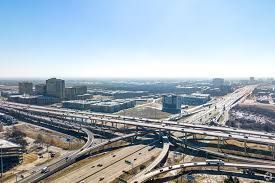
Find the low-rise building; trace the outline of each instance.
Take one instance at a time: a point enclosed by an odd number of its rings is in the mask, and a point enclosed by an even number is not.
[[[60,99],[55,97],[51,97],[40,95],[11,95],[13,96],[9,96],[8,99],[9,101],[14,102],[26,104],[39,105],[48,105],[53,104],[61,101],[60,100]]]
[[[91,101],[79,100],[76,100],[72,101],[66,101],[62,102],[62,106],[65,108],[73,109],[82,110],[89,110],[91,106],[92,102]]]
[[[7,98],[13,95],[20,95],[18,92],[14,91],[1,91],[1,97]]]
[[[188,95],[184,95],[180,96],[182,97],[182,104],[185,105],[190,105],[194,106],[201,105],[207,103],[211,99],[209,94],[203,94],[193,93],[195,94]]]
[[[91,98],[91,94],[87,94],[87,86],[75,86],[73,87],[66,87],[65,90],[65,99],[70,100],[78,100],[87,99]]]
[[[68,108],[82,110],[90,110],[94,112],[112,113],[117,112],[121,110],[133,107],[137,104],[136,103],[134,100],[112,100],[104,101],[86,100],[74,100],[70,101],[66,101],[62,102],[64,108]]]
[[[23,151],[21,146],[9,141],[2,139],[0,139],[1,156],[3,161],[3,169],[5,170],[9,169],[17,164],[18,164],[22,161],[23,157]]]

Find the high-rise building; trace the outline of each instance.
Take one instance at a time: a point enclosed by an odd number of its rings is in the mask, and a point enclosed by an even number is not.
[[[166,112],[173,113],[180,113],[181,111],[181,105],[182,101],[181,100],[181,96],[171,95],[164,95],[162,101],[163,106],[162,110]]]
[[[30,82],[20,82],[19,85],[19,94],[27,94],[31,95],[33,92],[33,84]]]
[[[60,99],[64,99],[65,97],[65,81],[60,79],[52,78],[47,80],[46,81],[46,94],[49,96],[56,97]]]
[[[214,78],[212,81],[213,86],[216,87],[220,87],[224,85],[224,79],[222,78]]]
[[[39,84],[35,85],[35,93],[38,95],[46,95],[46,84]]]

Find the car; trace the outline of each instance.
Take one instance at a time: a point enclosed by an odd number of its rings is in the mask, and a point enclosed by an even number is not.
[[[104,180],[104,177],[102,177],[98,180],[100,181]]]
[[[206,161],[207,165],[224,165],[224,162],[222,160],[216,159],[207,159]]]
[[[47,166],[43,168],[42,167],[41,173],[47,173],[49,171]]]
[[[98,164],[97,167],[102,167],[103,165],[102,164]]]
[[[244,138],[248,139],[248,136],[244,136]]]
[[[116,157],[116,155],[114,155],[111,157]]]
[[[172,169],[174,167],[170,166],[169,165],[169,169]]]

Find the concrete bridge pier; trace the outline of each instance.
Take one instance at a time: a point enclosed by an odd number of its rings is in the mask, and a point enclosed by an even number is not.
[[[222,138],[218,137],[218,151],[221,151],[221,139]]]
[[[187,133],[184,133],[184,140],[185,148],[187,148]]]
[[[272,157],[274,161],[275,158],[275,146],[272,146]]]

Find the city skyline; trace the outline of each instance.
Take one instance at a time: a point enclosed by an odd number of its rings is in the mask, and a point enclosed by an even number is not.
[[[71,78],[154,78],[209,78],[216,77],[245,78],[250,76],[261,77],[275,77],[274,71],[275,25],[274,1],[220,1],[216,0],[208,1],[138,1],[68,1],[62,0],[58,1],[0,1],[1,28],[0,33],[0,61],[1,67],[0,78],[18,78],[22,77],[29,78],[37,77],[42,78],[52,77]]]

